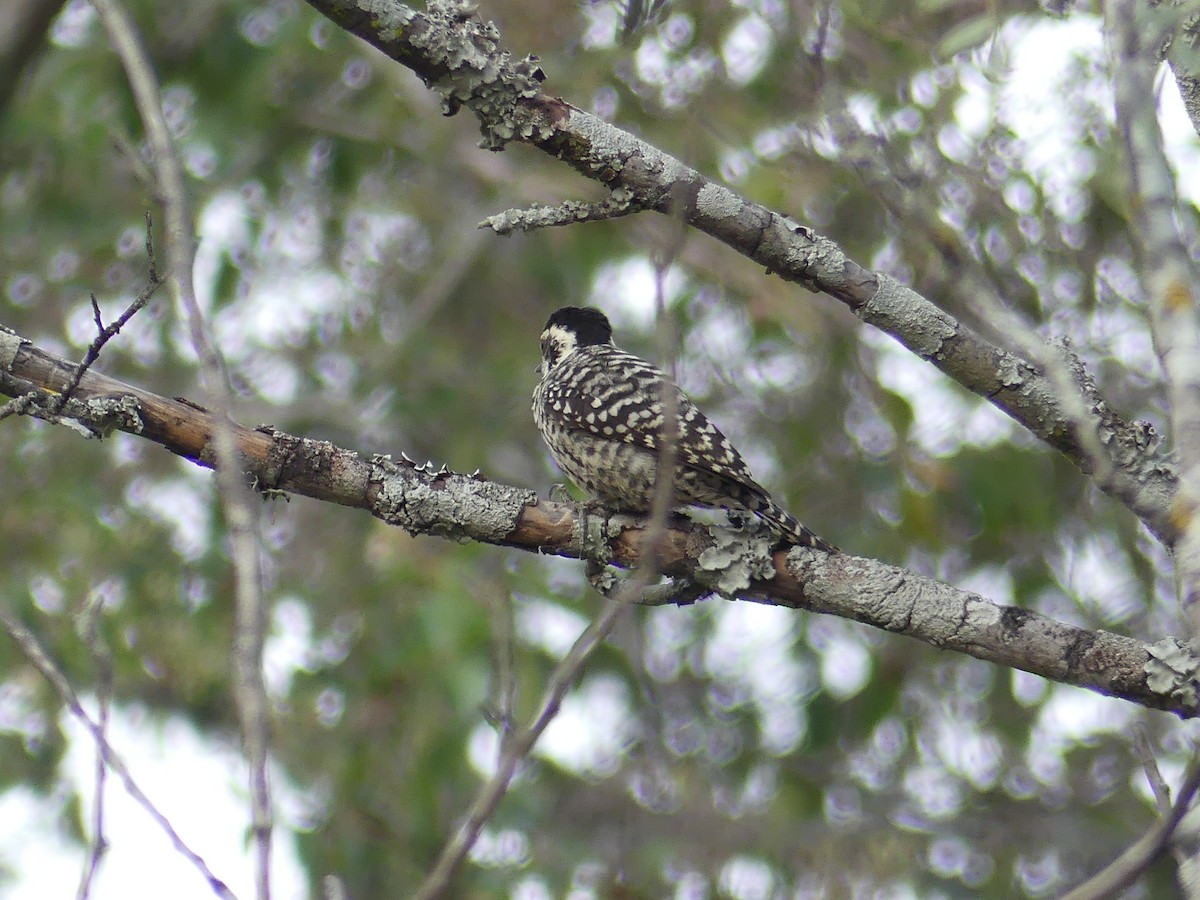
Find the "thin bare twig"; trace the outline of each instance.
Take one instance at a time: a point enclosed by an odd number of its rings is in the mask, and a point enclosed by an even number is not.
[[[1136,757],[1143,768],[1160,814],[1164,816],[1168,814],[1171,808],[1170,793],[1155,759],[1146,729],[1143,724],[1139,723],[1134,727],[1133,740],[1133,749]]]
[[[101,734],[106,735],[109,719],[113,673],[111,656],[99,632],[99,628],[103,607],[103,594],[97,590],[87,601],[81,615],[81,626],[85,642],[90,648],[97,665],[97,700],[99,711],[97,726]],[[77,893],[77,900],[86,900],[90,895],[92,884],[108,845],[104,832],[104,804],[107,769],[101,745],[97,744],[95,766],[95,790],[92,824],[93,835],[88,857]]]
[[[1200,756],[1194,756],[1188,766],[1175,803],[1170,809],[1169,814],[1159,819],[1141,838],[1131,845],[1115,861],[1063,896],[1062,900],[1102,900],[1113,897],[1136,880],[1154,861],[1166,846],[1179,823],[1188,810],[1196,792],[1200,787]]]
[[[658,554],[649,552],[646,558],[652,562],[624,581],[618,583],[607,606],[580,635],[551,675],[536,714],[527,727],[502,739],[500,757],[496,771],[476,796],[463,822],[443,849],[434,867],[415,894],[416,900],[432,900],[443,895],[506,792],[520,764],[529,754],[561,707],[562,702],[588,658],[610,633],[629,606],[639,601],[643,592],[658,578],[658,567],[653,561]],[[654,512],[646,528],[644,545],[647,549],[657,547],[665,528],[670,510],[669,504]],[[656,481],[656,494],[660,483],[665,480],[661,469]],[[594,579],[593,585],[603,592]]]
[[[235,587],[235,633],[233,643],[234,695],[249,772],[252,826],[256,851],[256,893],[259,900],[269,900],[273,817],[268,770],[269,744],[269,704],[261,665],[266,628],[266,612],[261,590],[260,545],[248,490],[239,477],[240,468],[231,425],[232,395],[224,365],[197,302],[193,280],[195,238],[182,166],[163,112],[161,95],[151,60],[132,18],[118,0],[92,0],[123,66],[148,138],[157,189],[164,207],[170,281],[186,316],[192,345],[200,360],[210,403],[217,420],[214,436],[218,488],[230,537]]]
[[[1160,816],[1167,817],[1171,812],[1171,795],[1155,759],[1146,727],[1139,722],[1134,728],[1133,743],[1134,754],[1143,768],[1156,803]],[[1178,840],[1173,840],[1170,851],[1179,865],[1183,866],[1186,860],[1186,854]]]
[[[84,375],[99,357],[101,350],[137,312],[144,308],[164,281],[159,273],[153,244],[151,215],[148,211],[145,216],[146,224],[146,238],[145,245],[149,268],[146,286],[114,321],[107,326],[103,325],[101,313],[95,295],[90,295],[94,319],[98,333],[90,345],[72,377],[49,409],[52,415],[58,414],[73,395]]]
[[[55,690],[70,712],[89,732],[103,756],[106,766],[118,777],[126,791],[148,814],[167,836],[178,853],[193,864],[207,881],[216,895],[227,900],[238,900],[226,884],[213,873],[204,860],[183,841],[164,814],[160,812],[138,785],[120,756],[112,748],[103,729],[86,713],[68,680],[31,631],[5,609],[0,608],[0,622],[30,662]]]
[[[678,462],[680,437],[679,406],[678,394],[673,382],[669,378],[663,380],[659,390],[663,426],[660,432],[656,475],[649,519],[651,527],[647,528],[642,543],[644,553],[655,573],[641,588],[648,587],[651,580],[656,579],[662,565],[661,541],[665,533],[665,526],[674,504],[675,496],[675,474]],[[665,312],[663,283],[665,270],[669,267],[669,260],[664,258],[656,264],[656,290],[657,300],[656,333],[661,350],[666,351],[663,359],[671,359],[673,368],[674,349],[673,328]]]
[[[495,657],[494,663],[496,684],[494,705],[486,711],[492,725],[497,729],[499,736],[497,752],[498,765],[508,747],[509,741],[514,731],[517,688],[515,665],[515,629],[513,597],[509,592],[498,593],[492,605],[492,628]]]
[[[651,510],[642,542],[644,564],[624,581],[606,582],[602,573],[591,573],[589,579],[597,591],[610,598],[605,608],[581,634],[551,675],[536,714],[527,727],[502,739],[497,770],[476,796],[463,822],[443,849],[434,867],[415,894],[416,900],[432,900],[443,895],[506,792],[516,771],[560,709],[562,701],[589,657],[610,633],[629,606],[639,602],[647,591],[659,599],[662,591],[651,588],[661,574],[662,558],[660,547],[673,504],[678,435],[678,401],[672,384],[663,383],[663,427],[660,437],[659,456]],[[657,283],[660,337],[670,334],[666,330],[663,278],[677,247],[677,242],[664,253],[657,267]],[[695,586],[687,585],[677,592],[694,598]]]
[[[624,603],[610,601],[600,614],[580,635],[553,673],[543,694],[538,711],[527,727],[512,736],[495,772],[477,795],[463,822],[443,849],[434,867],[415,894],[416,900],[430,900],[442,896],[476,841],[484,825],[493,814],[507,790],[516,771],[560,709],[563,700],[585,662],[610,632],[627,607]]]
[[[0,421],[10,416],[33,413],[54,422],[75,392],[84,376],[98,358],[101,350],[139,310],[147,304],[162,282],[153,248],[151,219],[148,212],[146,218],[146,248],[149,266],[146,286],[113,323],[106,327],[102,323],[101,313],[94,294],[90,297],[98,334],[89,346],[84,358],[78,365],[64,387],[54,397],[49,397],[50,392],[32,391],[17,397],[0,407]]]

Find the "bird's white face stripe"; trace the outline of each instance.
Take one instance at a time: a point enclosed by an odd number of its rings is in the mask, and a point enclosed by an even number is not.
[[[578,345],[577,338],[574,332],[556,324],[543,330],[540,341],[544,361],[543,374],[573,353]]]

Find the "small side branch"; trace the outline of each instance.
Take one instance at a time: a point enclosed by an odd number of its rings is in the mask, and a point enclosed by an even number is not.
[[[587,660],[612,630],[626,606],[611,601],[604,610],[580,635],[553,673],[544,693],[537,712],[528,726],[510,737],[495,773],[478,793],[463,822],[443,850],[434,867],[415,894],[416,900],[432,900],[445,894],[453,878],[477,839],[484,825],[493,814],[508,788],[521,761],[525,759],[558,711],[564,698]]]
[[[99,357],[101,350],[137,312],[144,308],[162,283],[153,247],[151,218],[148,212],[146,218],[146,249],[149,267],[146,286],[118,317],[115,321],[105,327],[95,295],[91,296],[94,320],[97,327],[97,336],[88,347],[84,358],[75,369],[71,376],[56,394],[52,395],[43,390],[34,389],[21,394],[0,407],[0,420],[16,415],[32,414],[49,421],[62,423],[61,414],[71,399],[80,381]]]
[[[544,227],[563,226],[582,222],[599,221],[621,217],[643,211],[645,207],[634,202],[632,192],[624,189],[617,189],[606,199],[594,202],[567,200],[556,206],[535,205],[526,209],[511,209],[488,217],[478,224],[478,228],[490,228],[498,234],[507,235],[515,231],[529,231]]]
[[[94,319],[97,329],[97,336],[88,347],[84,358],[62,391],[47,410],[51,415],[57,415],[71,398],[83,376],[98,359],[102,349],[112,338],[116,336],[128,321],[149,302],[163,282],[154,252],[151,215],[146,212],[146,238],[145,245],[149,268],[146,286],[114,321],[107,326],[103,325],[102,316],[95,295],[90,295]]]
[[[1101,900],[1118,896],[1119,892],[1130,885],[1145,872],[1167,845],[1180,822],[1188,810],[1195,795],[1200,786],[1200,760],[1194,757],[1188,767],[1176,801],[1167,815],[1162,818],[1108,866],[1065,895],[1061,900]]]

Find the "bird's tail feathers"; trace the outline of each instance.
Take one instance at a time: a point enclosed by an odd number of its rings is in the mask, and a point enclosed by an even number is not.
[[[757,513],[760,517],[779,531],[783,538],[794,545],[814,548],[831,553],[841,552],[837,548],[820,537],[772,501],[768,499],[768,504]]]

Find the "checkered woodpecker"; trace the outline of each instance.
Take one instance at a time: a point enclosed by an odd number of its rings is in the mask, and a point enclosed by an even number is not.
[[[603,313],[593,308],[563,307],[551,315],[541,335],[542,365],[532,404],[535,421],[555,461],[573,481],[597,498],[626,510],[645,513],[651,508],[663,431],[663,384],[675,392],[678,427],[677,462],[673,488],[676,506],[696,505],[752,512],[766,522],[787,542],[831,551],[835,550],[779,506],[752,477],[738,450],[657,367],[613,345],[611,325]]]

